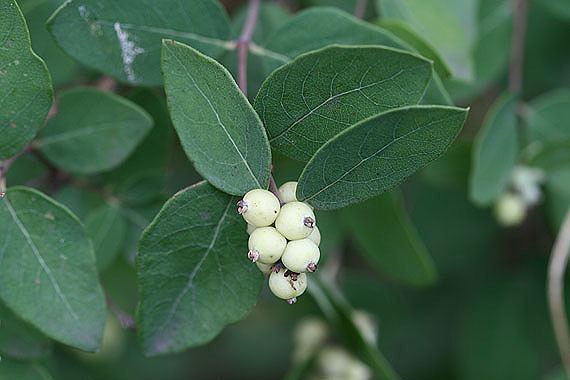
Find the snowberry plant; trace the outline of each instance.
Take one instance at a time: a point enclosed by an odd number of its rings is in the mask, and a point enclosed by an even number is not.
[[[34,50],[18,0],[0,0],[0,279],[0,298],[6,309],[51,339],[89,352],[100,349],[107,310],[118,311],[110,294],[104,291],[99,278],[123,251],[136,272],[139,295],[136,320],[121,318],[124,324],[135,328],[146,355],[173,353],[211,341],[226,325],[245,318],[256,303],[266,274],[271,293],[292,304],[306,291],[323,296],[341,320],[346,306],[318,276],[329,251],[321,250],[331,239],[341,238],[330,226],[342,223],[329,211],[350,208],[391,190],[444,153],[459,134],[469,110],[452,106],[441,79],[462,74],[416,35],[393,27],[370,24],[336,8],[315,7],[293,14],[274,4],[251,0],[246,11],[230,19],[218,0],[162,1],[68,0],[45,19],[50,40]],[[424,283],[434,280],[430,261],[421,252],[404,265],[384,260],[385,271],[402,281]],[[384,208],[399,220],[390,233],[397,238],[415,239],[399,213],[398,198],[393,192]],[[375,347],[359,339],[379,379],[396,377]],[[193,165],[165,166],[169,155],[182,155]],[[171,132],[175,132],[181,149],[171,153]],[[164,202],[163,195],[176,186],[180,190]],[[348,318],[349,331],[360,334]],[[203,179],[187,187],[190,177]],[[284,180],[279,189],[273,176]],[[322,228],[320,215],[329,222]],[[37,53],[45,54],[47,66]]]

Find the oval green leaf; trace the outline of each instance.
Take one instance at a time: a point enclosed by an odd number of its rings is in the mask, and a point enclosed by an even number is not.
[[[346,220],[346,226],[350,229],[359,249],[365,258],[381,272],[402,283],[417,286],[423,286],[433,284],[437,277],[435,265],[425,246],[405,212],[401,196],[398,192],[389,192],[363,203],[343,210],[343,220]]]
[[[151,129],[153,122],[149,115],[139,106],[121,97],[108,92],[104,92],[93,89],[82,88],[65,92],[60,98],[57,115],[48,122],[35,145],[52,162],[58,167],[66,171],[79,174],[91,174],[112,169],[122,163],[133,151]]]
[[[509,94],[505,94],[498,100],[489,113],[480,132],[477,137],[473,149],[473,166],[470,176],[470,198],[479,205],[489,205],[505,191],[510,180],[512,171],[516,164],[519,150],[517,126],[517,112],[518,98]]]
[[[386,112],[363,121],[346,130],[321,147],[305,168],[299,180],[297,191],[297,199],[307,201],[318,209],[334,209],[360,202],[377,195],[399,184],[406,178],[443,154],[453,141],[461,129],[467,116],[467,110],[453,107],[437,106],[410,106]]]
[[[210,56],[219,56],[228,46],[227,38],[230,32],[229,21],[226,13],[217,0],[194,0],[190,1],[168,0],[155,1],[151,0],[72,0],[64,3],[48,21],[48,28],[59,45],[69,54],[84,64],[116,78],[121,81],[137,85],[157,85],[161,83],[160,66],[160,47],[162,38],[174,38],[189,44]]]
[[[41,193],[32,189],[21,187],[9,188],[6,196],[0,200],[0,244],[3,248],[0,254],[0,296],[7,306],[20,317],[50,337],[68,345],[87,351],[95,351],[100,348],[106,315],[103,293],[98,281],[92,245],[80,223],[70,211]]]
[[[146,355],[155,355],[176,352],[211,341],[227,325],[242,319],[255,304],[263,277],[257,268],[247,260],[247,236],[243,219],[237,214],[235,206],[237,199],[221,192],[204,182],[177,193],[167,202],[151,224],[145,231],[140,241],[137,262],[138,279],[141,298],[138,314],[138,331]]]
[[[260,115],[268,132],[270,143],[274,149],[292,158],[307,162],[321,146],[339,133],[358,122],[371,116],[390,109],[419,103],[431,78],[432,68],[430,62],[416,55],[395,49],[373,46],[331,46],[323,49],[305,54],[275,71],[264,83],[255,101],[255,108]]]
[[[35,136],[39,127],[44,121],[52,104],[53,93],[50,75],[44,62],[32,51],[29,33],[23,16],[16,2],[12,0],[0,0],[0,161],[14,155],[24,148]]]
[[[168,104],[172,120],[187,156],[193,161],[197,171],[213,185],[224,192],[235,195],[242,195],[254,188],[267,188],[269,181],[271,154],[266,134],[261,121],[227,70],[216,61],[183,44],[173,41],[164,41],[162,65]]]
[[[94,245],[97,267],[100,272],[104,271],[113,261],[124,247],[127,233],[127,222],[119,205],[106,203],[88,214],[85,220],[85,228]]]
[[[415,32],[423,37],[432,45],[438,48],[451,70],[454,77],[471,82],[474,78],[473,59],[473,52],[477,36],[477,10],[478,0],[465,0],[461,1],[451,0],[434,0],[430,1],[420,0],[377,0],[382,15],[385,20],[398,20],[407,23]]]

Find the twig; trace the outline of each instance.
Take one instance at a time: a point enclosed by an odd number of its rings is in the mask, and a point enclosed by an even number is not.
[[[19,152],[15,155],[5,160],[0,162],[0,198],[3,198],[6,194],[7,189],[6,182],[6,175],[8,171],[15,161],[21,156],[31,151],[31,147],[28,146]]]
[[[511,54],[509,72],[509,90],[514,94],[520,94],[522,87],[522,81],[524,52],[524,48],[527,25],[528,4],[527,0],[512,0],[513,4],[513,25]]]
[[[251,42],[252,38],[257,22],[260,4],[260,0],[249,0],[248,13],[246,21],[243,29],[238,41],[238,84],[243,93],[247,96],[247,65],[249,45]]]
[[[116,317],[120,324],[122,328],[127,329],[132,329],[136,328],[136,324],[134,318],[129,314],[123,311],[111,298],[107,293],[106,298],[107,305],[112,314]]]
[[[98,89],[103,91],[114,92],[117,88],[118,85],[116,81],[112,78],[108,76],[102,76],[94,83],[94,87]]]
[[[548,280],[548,297],[552,321],[556,339],[559,347],[560,353],[567,375],[570,376],[570,338],[565,307],[564,296],[564,276],[570,253],[570,209],[567,214],[554,244],[549,265]]]
[[[368,3],[368,0],[357,0],[354,13],[354,16],[361,19],[364,18],[366,11]]]

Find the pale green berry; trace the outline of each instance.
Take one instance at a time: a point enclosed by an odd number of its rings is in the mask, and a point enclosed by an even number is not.
[[[329,334],[327,326],[320,318],[310,317],[302,320],[295,328],[294,337],[295,344],[294,357],[295,361],[302,362],[311,357],[315,352],[319,350],[326,341]]]
[[[268,226],[274,223],[280,210],[280,203],[278,198],[271,192],[263,189],[255,189],[248,192],[238,203],[238,211],[248,223],[256,227],[263,227]]]
[[[271,273],[273,265],[271,264],[266,264],[262,263],[259,261],[255,262],[255,263],[258,268],[263,274],[267,275]]]
[[[247,230],[246,230],[249,236],[250,235],[253,233],[253,232],[257,227],[251,224],[247,223]]]
[[[272,272],[269,277],[269,287],[273,294],[279,298],[286,300],[288,303],[292,304],[296,302],[296,298],[303,294],[307,287],[307,281],[306,274],[302,273],[299,274],[293,273],[285,268],[281,268],[276,272]]]
[[[289,240],[297,240],[306,238],[312,233],[316,224],[315,215],[309,206],[304,203],[295,201],[286,204],[282,207],[275,222],[275,226],[279,232]]]
[[[297,183],[296,181],[291,181],[283,184],[279,189],[280,196],[283,203],[287,203],[295,201],[297,201],[296,195]]]
[[[521,196],[507,193],[501,196],[495,205],[495,214],[498,221],[501,225],[509,227],[510,226],[515,226],[521,224],[524,220],[526,216],[526,206],[524,201]]]
[[[302,273],[307,271],[311,272],[315,272],[320,258],[320,251],[317,245],[311,240],[306,238],[306,239],[297,240],[289,242],[281,258],[283,265],[290,270],[297,273]]]
[[[278,261],[281,257],[287,245],[287,240],[273,227],[261,227],[255,229],[249,238],[248,245],[249,250],[248,255],[251,261],[256,262],[258,261],[265,264],[272,264]]]
[[[307,238],[314,242],[317,246],[320,246],[321,238],[321,236],[319,228],[316,225],[313,229],[312,233]]]

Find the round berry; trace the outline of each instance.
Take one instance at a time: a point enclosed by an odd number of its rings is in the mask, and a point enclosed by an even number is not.
[[[249,250],[248,257],[254,262],[258,261],[265,264],[272,264],[278,261],[281,257],[287,245],[287,240],[273,227],[263,227],[255,229],[249,238],[248,245]]]
[[[526,216],[526,206],[524,201],[521,196],[507,193],[500,197],[495,206],[495,214],[498,221],[501,225],[508,227],[518,225],[523,222]]]
[[[263,227],[268,226],[274,223],[280,210],[280,203],[277,197],[269,191],[262,189],[255,189],[248,192],[243,199],[238,202],[238,211],[248,223],[256,227]]]
[[[281,259],[284,266],[291,271],[298,273],[302,273],[307,271],[311,272],[315,272],[320,258],[320,251],[317,245],[312,241],[308,239],[302,239],[300,240],[290,241],[287,245]]]
[[[315,226],[312,233],[307,238],[314,242],[317,246],[320,246],[321,238],[320,230],[319,230],[317,226]]]
[[[281,199],[283,203],[289,203],[297,200],[296,195],[297,183],[298,182],[292,181],[284,183],[279,189],[279,192],[281,196]]]
[[[275,226],[279,232],[289,240],[294,240],[303,239],[309,236],[313,231],[316,224],[315,215],[309,206],[304,203],[295,201],[285,204],[282,208],[275,222]]]
[[[290,303],[294,303],[297,297],[303,294],[307,287],[307,281],[306,274],[302,273],[298,274],[290,271],[285,268],[281,268],[279,271],[271,273],[269,279],[269,287],[273,294],[279,298],[286,300]]]
[[[247,223],[247,230],[246,230],[249,236],[250,235],[253,233],[253,232],[257,227],[251,224]]]
[[[255,263],[258,268],[263,274],[267,275],[271,273],[273,265],[271,264],[266,264],[262,263],[259,261],[258,261]]]

